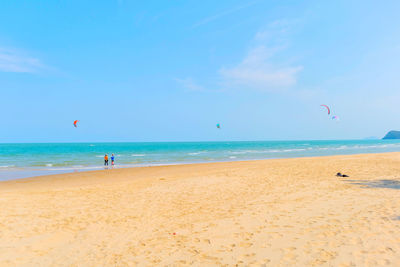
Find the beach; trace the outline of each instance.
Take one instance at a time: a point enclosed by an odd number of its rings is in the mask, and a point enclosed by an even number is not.
[[[184,266],[188,265],[203,266],[400,266],[400,152],[391,153],[261,160],[113,169],[53,175],[0,182],[0,266]],[[351,177],[343,178],[335,176],[338,171]]]

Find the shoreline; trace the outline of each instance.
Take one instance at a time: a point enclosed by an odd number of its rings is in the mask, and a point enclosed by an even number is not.
[[[393,152],[400,152],[400,140],[302,140],[295,141],[269,141],[217,142],[203,142],[125,143],[48,143],[18,144],[0,144],[0,180],[13,179],[58,173],[99,169],[103,167],[103,158],[105,153],[114,153],[118,167],[131,167],[186,164],[216,162],[222,162],[289,158],[326,156],[335,155],[345,155]]]
[[[398,200],[400,186],[400,152],[387,153],[283,159],[160,166],[81,172],[4,181],[0,183],[0,218],[0,266],[43,265],[87,266],[110,265],[115,266],[150,265],[188,266],[223,265],[320,266],[372,266],[389,265],[396,266],[400,264],[400,208]],[[334,175],[339,171],[351,177],[339,178]]]
[[[44,170],[26,170],[29,168],[20,168],[20,170],[14,171],[0,170],[0,174],[3,172],[9,172],[13,174],[20,172],[33,172],[37,171],[43,173],[33,176],[28,174],[24,177],[18,178],[5,178],[4,180],[0,179],[0,182],[19,180],[23,179],[36,178],[46,176],[50,176],[75,173],[98,172],[111,170],[126,169],[147,168],[152,167],[175,166],[186,165],[209,164],[227,163],[244,162],[253,162],[262,161],[279,160],[302,159],[312,159],[321,158],[336,157],[351,156],[374,155],[380,155],[400,153],[400,151],[396,152],[384,152],[368,153],[346,154],[333,155],[311,156],[290,157],[286,158],[273,158],[261,159],[233,160],[231,159],[223,161],[215,161],[193,162],[185,162],[162,164],[146,164],[135,166],[131,166],[117,165],[113,169],[110,165],[107,169],[103,166],[86,166],[84,170],[79,169],[77,170],[72,168],[68,170],[50,170],[52,169]],[[46,174],[46,172],[50,172],[50,174]]]

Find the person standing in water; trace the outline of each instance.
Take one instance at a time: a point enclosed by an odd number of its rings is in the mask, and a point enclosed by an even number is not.
[[[113,153],[111,156],[111,165],[114,166],[114,164],[115,158]]]
[[[104,166],[108,166],[108,156],[109,155],[105,154],[104,159]]]

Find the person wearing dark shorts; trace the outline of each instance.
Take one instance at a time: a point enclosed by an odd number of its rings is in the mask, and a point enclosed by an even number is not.
[[[107,166],[108,166],[108,156],[109,155],[105,154],[104,159],[104,165]]]

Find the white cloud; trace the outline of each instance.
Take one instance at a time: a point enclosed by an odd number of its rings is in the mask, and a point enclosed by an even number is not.
[[[289,56],[290,48],[290,37],[292,30],[302,21],[294,20],[281,19],[272,22],[268,24],[261,30],[256,33],[250,43],[250,48],[243,59],[238,63],[232,66],[225,66],[220,68],[217,73],[219,82],[218,83],[222,90],[238,89],[268,91],[272,92],[283,91],[296,85],[298,80],[299,73],[303,70],[303,65],[288,63],[294,59]],[[183,85],[187,89],[193,91],[205,91],[203,87],[194,82],[190,77],[186,79],[176,79],[176,81]],[[246,6],[242,6],[205,19],[194,26],[198,26],[212,21]]]
[[[285,37],[289,32],[294,21],[290,21],[285,19],[280,19],[282,20],[277,20],[270,23],[269,23],[265,29],[260,31],[256,33],[255,38],[254,36],[255,41],[264,42],[268,42],[274,40],[279,40]]]
[[[277,64],[272,63],[271,57],[275,55],[280,49],[278,48],[268,48],[265,46],[261,45],[250,50],[245,58],[236,66],[229,68],[222,68],[219,70],[224,82],[228,86],[237,86],[244,87],[247,89],[253,89],[269,91],[275,91],[295,85],[297,81],[297,74],[304,68],[301,66],[280,66]]]
[[[38,71],[44,67],[40,60],[36,58],[24,55],[21,53],[11,49],[0,48],[0,71],[7,72],[33,73]]]
[[[219,70],[224,85],[229,88],[239,87],[245,89],[252,89],[268,91],[280,91],[296,85],[299,73],[303,70],[303,66],[299,65],[288,64],[286,59],[288,59],[288,53],[290,46],[290,34],[299,21],[293,20],[282,19],[271,22],[261,30],[256,33],[251,43],[251,47],[244,58],[237,65],[230,67],[224,67]]]
[[[195,28],[209,23],[220,18],[230,14],[236,12],[240,10],[251,6],[255,4],[260,1],[254,1],[247,4],[235,7],[221,12],[215,15],[207,17],[198,22],[193,25],[193,28]]]
[[[192,78],[186,78],[184,79],[174,79],[179,83],[183,86],[183,87],[189,91],[204,91],[205,89],[204,87],[200,85],[195,82],[194,82]]]

